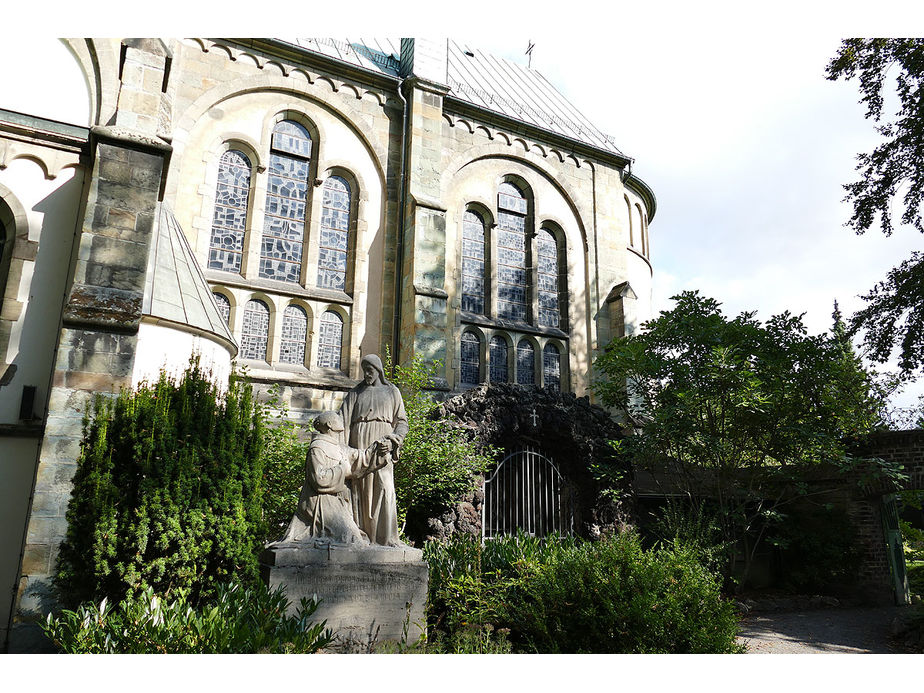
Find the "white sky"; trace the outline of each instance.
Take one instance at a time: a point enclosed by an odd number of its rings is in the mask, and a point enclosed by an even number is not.
[[[532,64],[635,161],[633,171],[650,185],[658,198],[658,212],[650,228],[655,310],[669,309],[671,294],[693,288],[722,302],[727,315],[754,309],[762,319],[785,310],[803,314],[811,332],[827,330],[835,298],[847,316],[863,304],[859,298],[913,250],[924,247],[922,235],[902,228],[888,239],[876,230],[859,237],[843,226],[850,214],[841,185],[853,178],[855,155],[877,142],[870,123],[865,120],[855,84],[824,80],[824,69],[843,37],[854,35],[924,35],[924,11],[919,4],[902,2],[799,2],[783,0],[751,10],[743,3],[712,0],[690,3],[648,1],[641,9],[637,3],[543,2],[350,2],[348,16],[332,5],[288,6],[288,23],[276,11],[258,15],[253,2],[224,2],[222,14],[167,0],[156,17],[124,15],[124,2],[92,3],[101,10],[92,14],[60,4],[51,15],[63,24],[48,28],[59,35],[142,35],[303,35],[307,36],[450,35],[489,52],[523,62],[528,39],[536,43]],[[901,405],[912,404],[924,387],[919,383],[898,400]],[[300,16],[305,20],[304,31],[292,30]]]

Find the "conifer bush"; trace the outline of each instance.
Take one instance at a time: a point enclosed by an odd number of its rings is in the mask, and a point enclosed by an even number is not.
[[[191,601],[213,593],[217,585],[235,578],[246,584],[258,580],[257,556],[262,544],[262,418],[249,385],[233,375],[226,392],[222,393],[194,357],[185,372],[175,380],[162,371],[156,383],[141,383],[135,391],[124,390],[115,398],[98,396],[84,420],[84,434],[67,515],[68,529],[60,550],[55,582],[62,605],[69,608],[86,601],[120,601],[128,594],[150,588],[158,595],[177,589],[188,590]]]

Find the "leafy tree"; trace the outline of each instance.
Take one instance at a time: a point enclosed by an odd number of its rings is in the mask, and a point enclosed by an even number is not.
[[[264,538],[268,541],[276,540],[283,534],[296,509],[302,486],[305,480],[305,469],[310,435],[306,435],[304,441],[299,435],[299,425],[288,418],[288,409],[280,404],[278,387],[274,385],[270,390],[267,407],[278,409],[278,414],[272,418],[266,417],[263,435],[264,441],[261,461],[262,465],[264,493],[263,504]]]
[[[857,170],[861,179],[845,185],[846,199],[853,204],[853,214],[847,224],[860,235],[871,228],[878,218],[882,233],[891,235],[893,228],[892,203],[899,191],[904,190],[902,221],[923,233],[924,170],[924,38],[869,39],[852,38],[844,40],[837,54],[827,66],[827,79],[858,79],[862,102],[867,107],[866,117],[879,124],[883,120],[885,100],[883,92],[893,78],[899,103],[895,118],[875,127],[884,140],[870,152],[858,154]],[[851,318],[851,332],[864,331],[864,344],[872,358],[883,363],[888,359],[895,345],[899,345],[899,364],[903,372],[910,373],[924,365],[924,253],[914,252],[910,258],[894,269],[864,297],[866,306]]]
[[[808,465],[846,462],[845,437],[864,433],[878,424],[885,397],[854,355],[836,311],[834,336],[809,336],[801,318],[784,312],[762,323],[749,312],[730,320],[722,314],[719,303],[692,291],[674,297],[677,306],[646,324],[642,333],[614,340],[596,364],[605,377],[595,387],[605,403],[616,408],[637,430],[621,444],[636,463],[653,471],[689,496],[713,499],[722,540],[744,548],[745,576],[759,540],[780,518],[780,510],[799,483],[798,471]]]
[[[438,405],[426,389],[440,366],[439,362],[426,362],[418,356],[408,366],[394,365],[393,383],[402,391],[409,426],[395,470],[395,482],[397,499],[399,527],[404,528],[410,516],[422,520],[440,513],[475,487],[479,476],[492,464],[494,451],[490,449],[481,449],[467,436],[465,431],[433,415]],[[386,370],[391,369],[390,356],[386,354]]]

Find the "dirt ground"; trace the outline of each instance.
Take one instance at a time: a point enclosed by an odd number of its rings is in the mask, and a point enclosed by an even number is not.
[[[886,654],[903,652],[890,641],[893,622],[902,615],[904,607],[864,607],[860,608],[834,608],[778,613],[760,613],[749,615],[742,620],[739,641],[747,646],[749,654],[819,654],[823,653]]]

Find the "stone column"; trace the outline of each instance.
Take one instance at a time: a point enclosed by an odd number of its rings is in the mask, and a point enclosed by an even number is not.
[[[443,118],[443,98],[449,90],[446,84],[446,40],[403,39],[402,44],[402,67],[409,71],[407,96],[411,122],[406,166],[409,173],[404,235],[404,273],[402,278],[401,333],[401,353],[397,355],[400,361],[407,362],[418,354],[429,360],[441,359],[446,370],[451,365],[447,348],[447,336],[450,332],[447,320],[447,294],[445,286],[446,262],[446,210],[441,201],[440,181],[443,170],[442,136]],[[448,387],[445,369],[436,387]]]
[[[77,255],[71,259],[72,278],[69,284],[49,398],[48,413],[31,504],[9,646],[9,652],[31,652],[45,645],[36,622],[56,606],[51,584],[60,545],[67,531],[66,513],[82,435],[82,418],[96,393],[115,393],[131,384],[151,237],[171,146],[155,135],[163,126],[162,94],[166,61],[162,42],[144,40],[124,42],[123,79],[115,127],[92,127],[90,147],[92,164],[82,221],[78,221]]]

